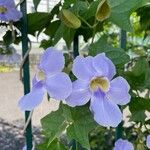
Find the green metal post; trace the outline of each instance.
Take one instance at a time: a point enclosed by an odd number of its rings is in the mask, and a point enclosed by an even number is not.
[[[22,5],[20,5],[23,16],[21,21],[21,25],[22,39],[22,55],[24,56],[26,53],[28,49],[28,37],[27,33],[28,29],[27,18],[27,13],[26,0],[25,0],[20,4]],[[30,81],[29,64],[29,57],[28,57],[25,62],[23,68],[23,76],[24,90],[24,94],[26,94],[30,92]],[[26,129],[26,133],[25,134],[26,140],[27,150],[31,150],[32,148],[32,131],[31,120]],[[25,113],[25,120],[26,122],[28,118],[30,114],[30,113],[31,112],[27,111]]]
[[[79,40],[78,36],[75,35],[73,43],[73,56],[74,58],[78,56],[79,54]],[[72,142],[72,150],[78,150],[76,149],[80,150],[83,150],[82,146],[77,142],[74,140]]]
[[[122,30],[121,29],[120,36],[120,47],[124,49],[126,49],[126,42],[127,38],[126,35],[126,31]],[[115,136],[116,140],[117,140],[122,137],[123,123],[124,122],[121,122],[116,129],[116,138]]]
[[[74,58],[79,55],[79,41],[78,36],[75,35],[73,43],[73,56]],[[74,139],[72,142],[72,150],[76,150],[77,148],[77,143]]]
[[[76,36],[74,37],[73,46],[73,54],[74,58],[79,55],[79,41],[78,36]]]

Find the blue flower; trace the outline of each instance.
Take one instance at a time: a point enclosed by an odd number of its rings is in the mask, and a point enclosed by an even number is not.
[[[116,70],[114,65],[110,59],[106,57],[104,53],[103,53],[93,57],[89,56],[85,58],[81,56],[78,56],[74,61],[72,70],[74,74],[78,79],[77,80],[73,82],[73,90],[70,96],[66,99],[66,103],[72,107],[76,106],[80,106],[86,104],[90,99],[90,109],[94,115],[94,118],[97,123],[103,126],[110,126],[115,127],[121,122],[122,118],[122,114],[118,106],[116,105],[123,105],[127,104],[130,100],[129,90],[130,88],[126,80],[122,77],[117,77],[113,79],[112,79],[116,73]]]
[[[14,0],[0,0],[0,20],[3,21],[7,22],[8,21],[14,21],[14,22],[19,20],[22,16],[22,13],[21,12],[17,10],[15,5]]]
[[[28,111],[32,110],[41,103],[42,100],[45,92],[47,91],[51,98],[53,98],[57,100],[63,100],[69,96],[72,90],[72,83],[68,75],[67,74],[62,72],[62,70],[64,67],[64,62],[65,64],[63,53],[60,51],[54,50],[56,49],[51,47],[47,49],[46,50],[42,56],[40,63],[38,67],[44,74],[44,79],[40,80],[38,80],[36,74],[32,81],[33,85],[31,92],[21,98],[19,102],[19,106],[23,111],[28,110]]]

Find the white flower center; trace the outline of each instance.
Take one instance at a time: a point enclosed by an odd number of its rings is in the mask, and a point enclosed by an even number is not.
[[[2,13],[2,14],[6,12],[7,12],[7,8],[2,6],[0,6],[0,13]]]
[[[90,87],[91,91],[95,91],[95,90],[99,89],[104,92],[107,92],[110,86],[109,81],[104,77],[95,77],[97,78],[92,79],[90,83]]]

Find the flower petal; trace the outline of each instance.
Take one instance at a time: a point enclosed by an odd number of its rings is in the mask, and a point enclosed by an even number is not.
[[[146,141],[146,145],[150,150],[150,135],[148,135]]]
[[[15,8],[12,8],[8,10],[5,14],[5,16],[8,21],[17,21],[22,17],[22,13]]]
[[[111,60],[107,57],[106,57],[104,53],[100,54],[99,54],[94,57],[93,61],[93,65],[97,72],[99,72],[100,77],[101,76],[104,76],[108,78],[110,81],[116,73],[116,70],[114,65]]]
[[[91,110],[94,114],[94,118],[97,123],[103,126],[107,127],[109,126],[114,127],[119,126],[117,125],[121,122],[122,118],[122,114],[119,108],[116,104],[111,101],[107,99],[106,98],[104,94],[99,91],[98,91],[94,93],[91,100],[90,108]]]
[[[18,104],[21,110],[24,111],[30,111],[32,110],[41,103],[45,92],[45,89],[42,81],[39,81],[38,83],[33,86],[32,91],[24,96],[20,99]]]
[[[1,0],[0,3],[0,5],[3,5],[10,8],[15,8],[15,4],[14,0]]]
[[[51,47],[47,49],[46,49],[44,53],[41,58],[40,64],[39,65],[39,69],[43,71],[46,74],[54,74],[58,72],[61,72],[64,67],[65,60],[64,59],[63,53],[60,51],[59,51],[52,47]]]
[[[90,80],[93,76],[95,72],[94,67],[93,69],[92,63],[93,57],[90,56],[85,58],[81,56],[77,56],[74,61],[73,66],[73,70],[72,68],[73,73],[78,79],[85,80]]]
[[[33,86],[37,84],[39,81],[36,75],[37,74],[35,74],[32,80],[32,84]]]
[[[130,87],[126,80],[122,77],[118,77],[114,79],[110,82],[110,89],[106,94],[108,99],[116,103],[116,104],[123,105],[124,105],[130,102],[131,95],[130,97],[129,91]]]
[[[134,150],[133,144],[127,140],[118,139],[115,143],[115,147],[114,150]]]
[[[46,76],[45,82],[46,88],[48,92],[48,93],[50,96],[51,97],[58,100],[63,100],[67,98],[70,94],[72,91],[72,84],[70,79],[68,75],[64,73],[58,73],[52,76]]]
[[[77,80],[73,82],[73,88],[72,92],[68,98],[66,99],[66,103],[70,106],[72,107],[79,106],[86,104],[90,99],[91,98],[91,94],[89,90],[88,83],[89,82],[85,82],[80,80]]]

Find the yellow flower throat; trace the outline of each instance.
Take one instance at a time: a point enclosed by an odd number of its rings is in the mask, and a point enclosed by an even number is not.
[[[0,13],[4,13],[7,12],[7,8],[2,6],[0,6]]]
[[[109,86],[109,82],[106,78],[102,77],[97,77],[93,79],[92,79],[90,83],[90,89],[93,91],[98,89],[98,88],[104,92],[108,91],[110,84]]]

